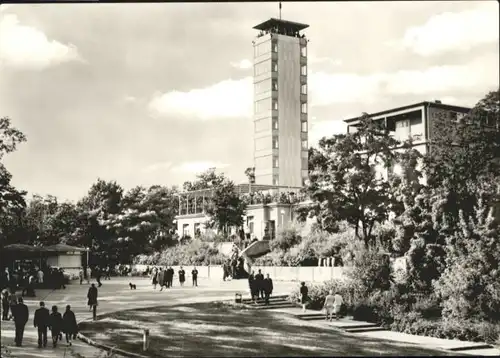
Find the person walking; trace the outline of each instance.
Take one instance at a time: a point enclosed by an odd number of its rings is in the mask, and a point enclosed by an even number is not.
[[[195,266],[191,272],[192,278],[192,286],[198,287],[197,286],[198,271]]]
[[[47,346],[47,329],[49,326],[49,321],[50,315],[49,310],[45,308],[45,304],[42,300],[40,303],[40,308],[35,311],[34,318],[34,326],[38,331],[38,348],[42,348],[42,343],[44,348]]]
[[[343,303],[343,299],[339,292],[336,292],[334,301],[333,305],[335,317],[337,321],[340,317],[340,313],[342,308]]]
[[[87,284],[90,284],[91,274],[92,272],[90,267],[88,266],[86,269],[86,276]]]
[[[255,278],[254,271],[252,271],[248,278],[249,288],[251,296],[252,301],[255,303],[256,303],[255,292]]]
[[[272,293],[273,289],[273,282],[268,273],[263,281],[262,285],[264,290],[264,294],[265,304],[268,305],[269,305],[269,299]]]
[[[70,347],[72,344],[72,339],[76,338],[76,334],[78,333],[78,327],[75,315],[73,311],[71,311],[71,306],[67,304],[66,309],[66,310],[63,315],[63,331],[65,334],[66,342]]]
[[[58,307],[55,305],[53,306],[52,307],[52,313],[50,314],[49,321],[49,325],[51,332],[51,336],[54,349],[56,346],[57,348],[57,342],[61,339],[60,335],[63,327],[63,319],[61,315],[58,311]]]
[[[79,273],[80,286],[81,285],[82,285],[84,278],[84,273],[83,268],[80,268]]]
[[[151,276],[152,284],[155,291],[158,283],[158,272],[156,267],[152,270]]]
[[[37,273],[38,277],[38,283],[42,285],[43,285],[44,281],[44,273],[41,268],[40,268]]]
[[[96,282],[97,282],[99,289],[102,285],[101,280],[102,274],[101,269],[98,267],[96,267],[95,274],[96,278]]]
[[[110,280],[111,269],[109,265],[108,265],[105,270],[105,280]]]
[[[330,290],[328,295],[326,296],[325,301],[323,307],[325,310],[325,320],[329,320],[332,321],[333,317],[334,305],[335,297],[333,294],[333,290]]]
[[[260,296],[261,299],[264,299],[264,291],[263,284],[264,276],[261,271],[260,268],[255,276],[255,287],[257,295],[257,300]]]
[[[306,282],[301,282],[300,292],[301,298],[301,303],[304,314],[306,311],[306,305],[308,301],[308,288],[305,283]]]
[[[15,325],[15,343],[18,348],[22,346],[23,337],[26,324],[29,318],[29,312],[28,307],[24,304],[22,296],[18,300],[17,306],[16,304],[12,313]]]
[[[98,296],[98,290],[94,283],[92,283],[90,288],[89,288],[87,296],[89,309],[91,309],[93,313],[93,320],[96,320],[96,313],[98,302],[97,300]]]
[[[179,272],[178,270],[178,273],[179,281],[181,288],[184,284],[185,280],[185,271],[181,265]]]
[[[1,296],[2,316],[2,321],[9,320],[10,300],[10,292],[8,288],[4,288],[1,292]]]
[[[166,271],[164,267],[161,267],[158,276],[158,283],[160,286],[160,291],[162,291],[164,286],[166,285]]]
[[[167,278],[168,277],[167,287],[172,288],[173,286],[173,279],[175,272],[171,265],[168,269],[169,274],[168,274]]]

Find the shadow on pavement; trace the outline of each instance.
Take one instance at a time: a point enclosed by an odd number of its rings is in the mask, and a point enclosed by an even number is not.
[[[318,327],[281,313],[266,311],[257,312],[253,310],[235,309],[222,303],[204,303],[178,306],[124,311],[112,314],[98,321],[81,324],[81,333],[102,343],[136,353],[141,353],[142,341],[142,328],[149,328],[151,332],[151,342],[148,355],[154,357],[177,356],[328,356],[353,355],[362,356],[385,355],[457,355],[437,350],[426,349],[418,346],[349,335],[329,327]]]

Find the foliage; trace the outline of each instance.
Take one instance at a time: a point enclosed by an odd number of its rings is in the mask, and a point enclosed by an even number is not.
[[[18,144],[26,141],[25,135],[17,129],[11,126],[11,121],[7,116],[0,118],[0,230],[1,246],[12,243],[17,243],[21,242],[22,233],[19,229],[23,214],[26,205],[25,198],[26,192],[17,190],[11,183],[12,176],[2,162],[3,156],[16,150]]]
[[[188,265],[209,265],[207,264],[217,265],[221,264],[229,258],[219,252],[218,249],[207,243],[200,240],[193,240],[186,244],[180,244],[167,248],[162,251],[147,255],[139,255],[134,259],[134,263],[141,264],[165,266]]]
[[[498,220],[494,218],[492,208],[488,208],[481,200],[475,209],[475,217],[466,218],[461,211],[459,229],[448,238],[446,269],[441,277],[435,284],[435,291],[443,300],[443,316],[450,318],[466,319],[470,317],[486,320],[499,320],[500,314],[500,225]],[[500,201],[500,190],[496,196]]]
[[[302,240],[300,233],[300,229],[295,225],[278,229],[275,238],[269,242],[269,246],[271,251],[284,251],[284,252],[288,251],[293,247],[299,244]]]
[[[245,174],[250,184],[254,184],[255,182],[255,167],[250,167],[245,170]]]
[[[337,135],[319,140],[319,149],[311,149],[310,154],[310,183],[306,188],[314,203],[311,208],[314,210],[323,229],[329,231],[335,230],[335,222],[345,220],[354,228],[356,237],[364,242],[367,247],[373,240],[372,232],[375,225],[386,220],[393,205],[393,199],[391,195],[391,186],[380,174],[380,170],[385,170],[389,168],[396,158],[392,148],[399,143],[390,136],[388,131],[372,120],[368,115],[364,114],[360,120],[360,125],[356,133]]]

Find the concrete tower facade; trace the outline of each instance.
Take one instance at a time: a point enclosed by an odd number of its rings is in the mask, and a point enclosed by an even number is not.
[[[310,26],[303,24],[273,18],[253,28],[261,31],[254,42],[254,159],[256,183],[280,186],[301,187],[308,176],[308,130],[307,59],[307,39],[299,32]]]

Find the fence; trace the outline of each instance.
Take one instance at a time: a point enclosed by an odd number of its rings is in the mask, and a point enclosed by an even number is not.
[[[342,267],[298,267],[276,266],[252,266],[252,269],[256,272],[260,269],[264,275],[269,274],[272,279],[276,281],[294,281],[317,282],[321,282],[333,279],[343,279],[345,276],[344,271],[350,268]],[[223,275],[223,270],[221,265],[212,265],[210,266],[196,266],[199,278],[209,278],[222,279]],[[132,265],[132,270],[136,270],[143,273],[149,265]],[[190,277],[193,266],[182,266],[186,272],[186,277]],[[177,273],[181,266],[172,266],[176,273]]]

